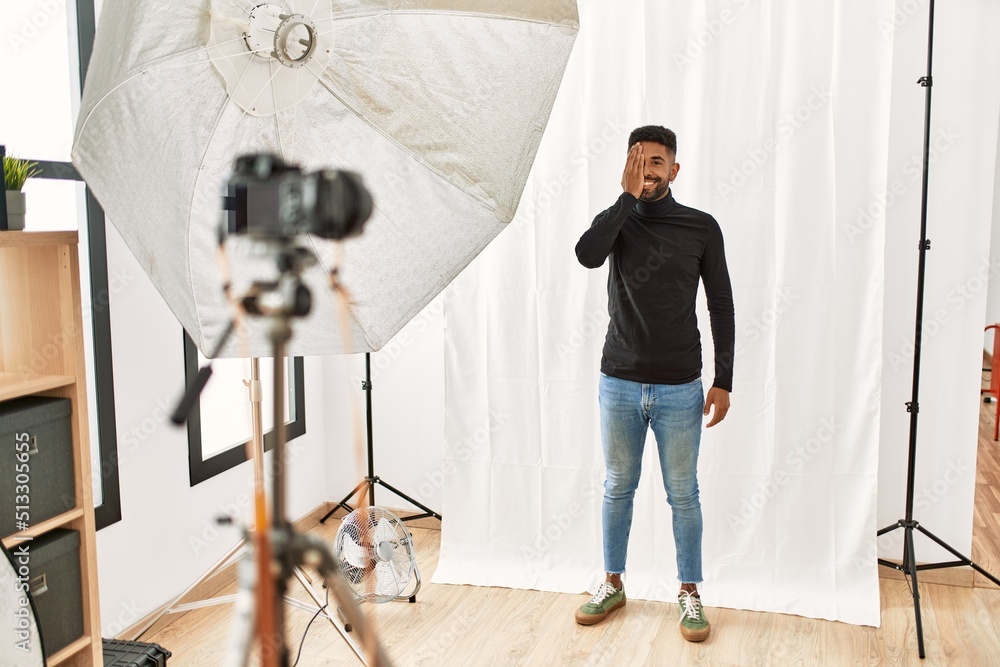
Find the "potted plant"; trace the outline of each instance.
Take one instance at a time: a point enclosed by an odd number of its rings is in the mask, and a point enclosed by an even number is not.
[[[21,159],[11,155],[6,155],[3,160],[8,218],[8,230],[24,230],[26,205],[25,194],[21,191],[27,179],[40,173],[37,163]]]

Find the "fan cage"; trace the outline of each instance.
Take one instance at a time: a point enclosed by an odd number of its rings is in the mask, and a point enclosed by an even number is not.
[[[378,507],[360,507],[345,516],[334,540],[334,552],[343,575],[359,600],[381,603],[399,599],[412,599],[419,584],[412,536],[402,521],[390,512]]]

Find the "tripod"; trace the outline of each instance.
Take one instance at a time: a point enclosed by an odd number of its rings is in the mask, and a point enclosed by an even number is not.
[[[132,634],[131,639],[140,640],[163,616],[202,608],[235,603],[239,597],[236,593],[185,603],[180,603],[199,586],[252,549],[251,540],[243,538],[208,570],[169,603],[152,616]],[[248,454],[254,465],[254,486],[257,494],[262,493],[265,486],[262,405],[262,393],[259,358],[253,357],[250,366],[250,381],[243,381],[248,390],[251,407],[252,438],[248,443]],[[284,595],[284,603],[310,613],[325,605],[322,597],[314,587],[313,583],[300,567],[293,567],[293,574],[316,605],[311,606],[289,595]],[[183,424],[200,391],[211,376],[211,366],[205,366],[193,384],[198,390],[188,393],[172,417],[174,424]],[[321,614],[343,638],[360,661],[365,659],[363,648],[347,634],[350,627],[342,613],[339,619],[325,613]],[[225,343],[232,332],[228,327],[221,342]],[[213,356],[222,348],[221,343]]]
[[[901,563],[878,558],[878,564],[901,571],[910,577],[914,609],[919,656],[922,660],[925,656],[917,572],[927,570],[969,566],[1000,586],[999,579],[946,543],[921,525],[913,517],[917,431],[919,408],[919,392],[926,256],[932,244],[927,238],[927,208],[929,165],[931,102],[933,81],[932,74],[935,0],[930,0],[927,58],[927,72],[917,83],[925,88],[925,106],[919,254],[916,307],[912,391],[911,401],[906,403],[907,411],[910,415],[905,518],[876,532],[878,537],[901,528],[904,532],[903,558]],[[952,554],[958,560],[935,563],[917,564],[913,538],[914,531],[918,531]]]
[[[262,667],[287,667],[290,660],[286,643],[284,606],[287,602],[298,603],[287,595],[288,584],[293,577],[301,583],[319,607],[316,616],[325,609],[301,568],[307,564],[314,566],[340,605],[339,611],[346,622],[342,627],[329,613],[325,615],[359,658],[372,667],[387,667],[391,665],[376,637],[374,628],[361,611],[353,591],[341,574],[337,561],[323,542],[309,535],[297,534],[285,515],[286,476],[283,367],[293,319],[306,316],[311,310],[312,296],[301,276],[304,269],[317,261],[311,251],[294,243],[294,239],[282,238],[270,241],[280,275],[275,282],[254,282],[250,290],[240,301],[248,314],[266,318],[268,335],[273,351],[273,409],[275,444],[271,461],[272,483],[271,512],[268,518],[263,482],[263,438],[261,424],[259,366],[256,358],[251,362],[252,378],[248,385],[252,404],[255,451],[255,471],[259,484],[255,490],[256,527],[211,570],[210,574],[229,561],[246,546],[254,560],[245,560],[240,575],[242,590],[238,594],[201,602],[191,606],[208,606],[225,602],[235,602],[241,611],[228,665],[249,665],[251,645],[255,637],[259,643]],[[200,370],[171,419],[181,424],[212,373],[210,364]],[[235,329],[231,320],[211,357],[217,356]],[[360,646],[347,635],[349,625],[359,629]],[[155,619],[140,630],[140,636],[154,623]]]
[[[362,499],[366,491],[368,495],[368,505],[375,507],[375,485],[379,484],[399,497],[424,511],[422,513],[401,518],[402,522],[431,517],[441,520],[441,515],[387,483],[374,473],[373,432],[371,362],[371,353],[365,353],[365,379],[362,383],[362,388],[366,394],[367,440],[367,454],[368,474],[356,487],[324,516],[319,520],[322,524],[335,513],[337,509],[342,508],[351,513],[355,508],[349,505],[348,501],[357,495]]]

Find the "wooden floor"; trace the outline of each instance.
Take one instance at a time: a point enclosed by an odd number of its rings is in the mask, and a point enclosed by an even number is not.
[[[676,605],[634,600],[604,624],[587,628],[575,624],[572,612],[586,597],[521,590],[424,584],[416,604],[392,603],[364,607],[375,617],[382,642],[396,665],[432,666],[443,665],[582,665],[690,665],[905,665],[981,667],[1000,666],[1000,590],[978,574],[974,588],[929,584],[920,585],[927,656],[922,662],[917,655],[912,602],[906,582],[881,578],[882,626],[876,629],[786,615],[708,608],[714,634],[703,644],[688,644],[678,635]],[[1000,568],[1000,445],[992,440],[994,404],[982,406],[972,558],[994,573]],[[191,611],[142,640],[156,642],[173,652],[169,667],[222,665],[230,631],[228,606]],[[361,665],[331,625],[318,618],[307,635],[299,667]],[[420,570],[428,580],[437,564],[440,536],[437,529],[412,527]],[[311,614],[292,609],[288,612],[288,638],[293,659]],[[331,540],[338,522],[330,521],[313,531]],[[308,599],[300,587],[293,582],[293,596]]]
[[[996,402],[982,405],[980,415],[978,457],[977,461],[972,560],[1000,578],[1000,442],[993,440],[996,409]],[[975,586],[998,588],[995,584],[977,572],[975,578]]]

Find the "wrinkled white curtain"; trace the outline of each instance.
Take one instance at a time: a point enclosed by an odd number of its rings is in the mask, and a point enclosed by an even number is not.
[[[737,332],[734,393],[728,419],[703,435],[700,469],[704,523],[705,604],[781,612],[874,625],[880,621],[875,553],[884,230],[881,214],[859,218],[856,211],[886,189],[893,1],[843,0],[821,3],[736,0],[648,2],[580,2],[581,32],[515,222],[453,284],[446,319],[447,435],[441,557],[434,581],[582,592],[603,577],[600,515],[603,475],[597,397],[600,357],[607,323],[606,268],[588,271],[576,262],[573,245],[595,216],[618,198],[629,130],[644,124],[661,124],[677,131],[681,169],[673,191],[678,202],[713,213],[723,229],[735,297]],[[626,580],[630,597],[672,600],[677,588],[671,524],[650,434],[635,509]],[[706,389],[714,378],[711,337],[702,293],[699,307]]]

